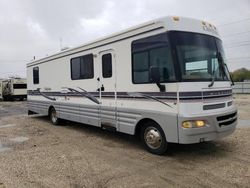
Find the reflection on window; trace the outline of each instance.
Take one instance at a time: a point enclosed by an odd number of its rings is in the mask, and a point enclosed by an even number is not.
[[[173,45],[177,51],[177,57],[180,69],[181,69],[181,76],[182,80],[190,81],[188,80],[210,81],[214,78],[219,81],[220,80],[228,80],[224,72],[223,64],[224,62],[223,57],[219,61],[219,54],[222,53],[222,46],[217,44],[221,42],[214,37],[197,33],[181,32],[174,31],[170,33],[172,40]]]

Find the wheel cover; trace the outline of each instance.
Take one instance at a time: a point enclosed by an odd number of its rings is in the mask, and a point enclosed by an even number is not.
[[[145,142],[149,148],[150,147],[152,149],[157,149],[161,147],[162,143],[162,136],[160,132],[157,128],[153,127],[147,127],[145,130],[144,134],[144,138]]]

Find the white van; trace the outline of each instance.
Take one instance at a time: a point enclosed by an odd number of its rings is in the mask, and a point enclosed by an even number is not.
[[[163,154],[167,149],[168,143],[176,143],[187,144],[196,143],[218,139],[231,134],[235,129],[237,122],[237,110],[232,101],[232,83],[225,60],[222,42],[214,25],[200,20],[178,17],[165,17],[160,19],[154,20],[104,38],[79,46],[27,64],[28,100],[28,107],[29,113],[37,113],[49,116],[53,124],[58,124],[59,119],[64,119],[109,129],[133,135],[137,134],[141,136],[142,141],[147,150],[156,154]]]

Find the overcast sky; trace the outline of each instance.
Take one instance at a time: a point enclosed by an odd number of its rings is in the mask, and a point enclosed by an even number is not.
[[[0,0],[0,77],[6,77],[10,75],[26,76],[26,63],[30,61],[33,57],[40,58],[54,53],[60,51],[60,38],[63,47],[73,47],[92,40],[149,20],[168,15],[174,15],[190,17],[209,21],[217,25],[223,40],[227,55],[229,68],[232,70],[243,67],[250,69],[250,0],[211,0],[207,1],[203,0],[128,0],[124,1],[118,0],[106,0],[104,1],[92,0]]]

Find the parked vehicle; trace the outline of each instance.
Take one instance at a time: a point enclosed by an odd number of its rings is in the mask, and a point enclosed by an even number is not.
[[[3,100],[23,100],[27,98],[27,80],[23,78],[10,78],[2,81],[2,92]]]
[[[4,100],[3,99],[3,98],[2,91],[3,93],[2,84],[2,80],[0,78],[0,101]]]
[[[165,17],[134,27],[99,40],[46,57],[27,64],[28,84],[28,106],[29,114],[36,113],[49,116],[53,124],[58,124],[60,119],[64,119],[100,127],[133,135],[139,134],[145,147],[148,151],[157,154],[163,154],[167,149],[169,143],[191,144],[218,139],[233,133],[237,123],[237,110],[232,101],[232,82],[226,65],[222,43],[215,26],[203,21],[179,17]]]

